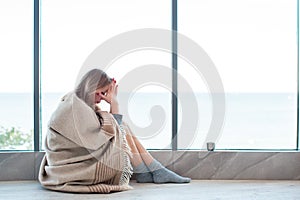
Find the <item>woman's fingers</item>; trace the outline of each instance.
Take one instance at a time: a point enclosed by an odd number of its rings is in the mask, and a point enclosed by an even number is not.
[[[113,84],[111,83],[108,89],[108,93],[111,93],[113,89]]]
[[[115,100],[116,95],[117,97],[118,89],[118,84],[117,86],[116,81],[113,80],[110,85],[106,93],[106,94],[99,93],[101,94],[99,94],[101,98],[107,102],[107,103],[111,103],[114,98]]]
[[[117,96],[118,92],[118,85],[116,85],[115,88],[115,96]]]
[[[104,95],[100,93],[101,100],[102,99],[103,99],[108,103],[112,102],[111,101],[111,98],[110,100],[109,96]]]
[[[110,91],[112,95],[116,95],[117,86],[115,81],[112,81],[111,86],[110,85],[111,90]]]

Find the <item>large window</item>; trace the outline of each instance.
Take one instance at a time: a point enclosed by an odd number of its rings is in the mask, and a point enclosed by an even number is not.
[[[143,28],[160,28],[168,30],[178,30],[178,41],[171,33],[166,40],[170,42],[169,49],[178,50],[179,56],[158,48],[136,48],[113,57],[109,65],[95,67],[106,68],[106,72],[120,83],[119,99],[121,103],[121,112],[126,113],[124,120],[129,122],[134,132],[148,149],[171,149],[172,136],[177,136],[174,141],[179,149],[204,149],[206,142],[215,142],[217,149],[297,149],[298,101],[298,49],[299,25],[298,0],[175,0],[171,1],[151,0],[37,0],[1,0],[0,5],[1,26],[0,49],[1,56],[0,63],[0,150],[33,150],[33,129],[34,125],[33,96],[41,98],[40,109],[36,103],[35,110],[41,109],[40,130],[34,130],[41,135],[40,145],[44,143],[48,121],[63,95],[74,89],[80,70],[86,60],[97,47],[117,35],[125,32]],[[213,63],[222,80],[225,98],[225,116],[222,131],[214,133],[214,137],[208,137],[208,131],[214,119],[212,98],[206,78],[191,62],[180,55],[183,45],[180,34],[184,35],[200,46]],[[122,81],[126,80],[141,68],[147,66],[164,66],[169,73],[163,70],[145,72],[143,75],[151,80],[161,76],[165,81],[165,85],[149,81],[145,81],[132,90],[121,90]],[[34,19],[39,22],[40,34],[40,44],[33,46],[34,38]],[[40,54],[40,64],[35,60],[35,66],[40,65],[40,78],[37,72],[33,77],[33,57],[38,58],[38,53],[34,53],[34,46]],[[172,90],[178,86],[178,105],[172,105]],[[172,67],[178,67],[178,80],[172,80]],[[40,90],[33,91],[33,80],[41,81]],[[187,121],[197,121],[198,127],[181,124]],[[192,90],[180,90],[185,81]],[[150,126],[154,121],[162,126],[157,129]],[[102,103],[102,109],[108,109],[108,104]],[[108,51],[100,55],[105,57],[112,52]],[[179,131],[184,126],[183,130],[176,135],[176,125]],[[34,3],[40,3],[39,7],[34,7]],[[143,39],[148,42],[151,35]],[[39,11],[39,15],[34,15],[34,11]],[[142,79],[138,75],[133,79]],[[35,141],[40,141],[35,134]]]
[[[124,32],[144,28],[158,28],[171,29],[171,1],[149,0],[140,1],[134,0],[125,1],[121,0],[100,1],[96,0],[43,0],[41,3],[41,73],[42,107],[42,130],[43,140],[46,133],[48,121],[52,113],[57,106],[60,99],[64,94],[74,89],[76,80],[80,70],[84,62],[94,49],[112,37]],[[171,137],[171,92],[155,85],[148,84],[144,87],[136,88],[136,91],[124,91],[120,90],[119,98],[121,102],[123,97],[128,95],[123,92],[130,92],[130,97],[128,107],[119,109],[128,109],[128,115],[123,119],[128,122],[129,118],[135,126],[133,130],[147,148],[156,148],[161,149],[170,147]],[[165,66],[171,68],[171,55],[158,50],[145,49],[141,49],[130,52],[115,59],[106,71],[109,75],[119,81],[127,74],[144,65],[151,64],[160,64]],[[162,106],[166,115],[166,122],[161,130],[152,134],[144,134],[150,130],[144,129],[151,123],[150,113],[151,108],[156,105]],[[102,103],[102,109],[109,107]],[[106,57],[109,53],[109,52],[100,56]],[[171,77],[165,77],[169,78],[171,86]],[[105,66],[95,66],[100,68]]]
[[[222,79],[224,87],[226,100],[226,111],[224,127],[215,141],[217,149],[295,149],[297,134],[297,0],[191,0],[187,1],[178,0],[178,31],[188,36],[200,45],[213,61]],[[180,59],[178,63],[179,74],[189,78],[189,83],[193,87],[199,106],[199,129],[190,148],[202,148],[211,122],[212,112],[212,103],[203,78],[184,60]],[[185,135],[179,135],[179,149],[182,145],[181,140]],[[179,50],[181,44],[179,40]]]
[[[4,0],[0,2],[0,24],[1,28],[0,39],[0,52],[1,56],[0,63],[0,150],[33,150],[33,1],[29,0],[16,0],[12,1]]]

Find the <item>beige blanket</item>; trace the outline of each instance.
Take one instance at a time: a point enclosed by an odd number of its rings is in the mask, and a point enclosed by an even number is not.
[[[132,171],[129,158],[130,154],[130,150],[125,139],[125,133],[123,127],[119,126],[113,116],[109,113],[101,111],[104,122],[101,128],[96,113],[72,92],[68,94],[63,98],[55,112],[53,114],[49,123],[45,146],[46,154],[42,161],[39,174],[39,180],[44,187],[53,190],[70,192],[91,193],[108,193],[114,191],[121,191],[133,188],[128,185]]]

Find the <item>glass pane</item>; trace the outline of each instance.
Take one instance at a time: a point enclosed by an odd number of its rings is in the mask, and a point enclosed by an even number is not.
[[[8,1],[0,1],[0,24],[1,28],[0,47],[0,52],[1,56],[0,63],[0,136],[0,150],[33,150],[33,0],[18,0]]]
[[[193,40],[203,48],[213,62],[221,77],[225,91],[226,104],[225,121],[223,129],[214,141],[206,141],[208,130],[212,116],[212,101],[205,82],[205,78],[198,73],[193,71],[192,66],[184,60],[179,61],[179,73],[188,78],[188,82],[192,87],[198,103],[199,118],[199,126],[196,135],[189,148],[204,148],[206,142],[216,142],[216,149],[296,149],[297,130],[297,0],[205,0],[201,1],[193,0],[186,1],[178,0],[178,30]],[[185,135],[179,135],[179,147],[185,148],[180,141]],[[182,45],[179,40],[179,50]]]
[[[61,96],[74,89],[75,83],[81,67],[91,52],[104,42],[113,37],[126,31],[143,28],[162,28],[170,30],[171,20],[171,2],[155,0],[149,1],[141,1],[131,0],[127,1],[117,0],[106,1],[102,0],[43,0],[41,6],[41,38],[42,42],[41,53],[42,115],[42,135],[43,139],[47,131],[47,124],[52,113],[56,108]],[[136,127],[145,127],[151,123],[150,112],[150,108],[158,104],[162,106],[166,114],[166,122],[159,133],[146,137],[133,127],[133,132],[139,137],[146,148],[157,148],[159,149],[168,148],[171,140],[171,105],[169,104],[171,96],[169,91],[161,88],[157,89],[155,85],[149,85],[139,88],[135,91],[127,91],[126,95],[120,88],[119,95],[119,99],[121,102],[123,97],[130,93],[131,97],[127,108],[119,108],[122,110],[127,109],[128,113],[124,120],[128,122],[128,116]],[[171,55],[158,50],[145,50],[141,49],[121,56],[112,62],[112,63],[106,71],[109,75],[119,81],[139,67],[149,64],[162,64],[170,69]],[[108,109],[107,104],[101,104],[102,109]],[[107,58],[108,53],[102,55]]]

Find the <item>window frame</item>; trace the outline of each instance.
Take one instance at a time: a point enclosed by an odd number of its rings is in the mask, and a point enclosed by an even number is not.
[[[34,2],[34,41],[34,51],[33,55],[34,63],[34,89],[33,93],[34,97],[34,134],[34,139],[33,137],[34,145],[34,152],[41,152],[41,119],[41,97],[40,64],[40,44],[41,46],[40,37],[40,4],[41,0],[33,0]],[[171,150],[174,151],[179,150],[177,146],[178,140],[177,134],[178,132],[178,101],[177,96],[178,92],[177,88],[178,88],[177,81],[178,77],[177,68],[178,68],[177,63],[178,56],[177,53],[177,35],[178,25],[177,21],[178,17],[177,12],[177,0],[172,0],[171,2],[172,12],[171,20],[172,26],[172,67],[173,71],[172,76],[172,125],[172,143]],[[299,39],[299,0],[297,0],[297,121],[296,148],[291,150],[299,151],[299,144],[300,140],[299,133],[299,69],[299,48],[300,44]],[[0,150],[0,154],[2,152],[8,150]],[[242,151],[244,150],[239,150],[235,149],[235,151]],[[250,151],[256,151],[258,150],[252,149]],[[277,151],[282,151],[284,150],[277,149]],[[265,149],[261,151],[269,151]]]

